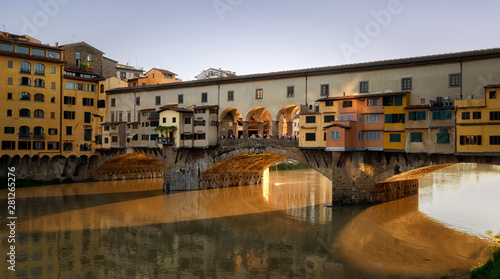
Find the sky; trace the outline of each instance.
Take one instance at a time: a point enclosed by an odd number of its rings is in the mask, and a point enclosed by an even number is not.
[[[146,71],[154,67],[172,71],[185,81],[194,79],[196,75],[209,68],[220,68],[233,71],[240,75],[329,66],[500,47],[498,12],[500,8],[500,0],[453,1],[407,0],[241,0],[151,0],[135,1],[85,0],[24,0],[12,1],[2,0],[0,7],[0,30],[16,34],[29,35],[47,44],[65,44],[84,41],[104,52],[105,56],[121,63],[141,67]]]

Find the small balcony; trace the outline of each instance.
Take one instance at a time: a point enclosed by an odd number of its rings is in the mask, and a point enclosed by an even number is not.
[[[157,140],[159,144],[162,144],[171,145],[175,144],[175,138],[173,137],[159,137]]]

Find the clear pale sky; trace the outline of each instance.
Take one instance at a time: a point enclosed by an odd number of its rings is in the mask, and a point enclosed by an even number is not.
[[[407,0],[360,1],[336,0],[190,0],[163,1],[51,0],[27,0],[9,1],[3,0],[0,6],[0,30],[18,34],[27,34],[52,45],[84,41],[104,52],[105,56],[123,63],[143,67],[145,71],[153,67],[167,69],[176,73],[184,80],[191,80],[203,70],[211,67],[231,70],[240,75],[335,65],[490,48],[500,47],[499,26],[500,0],[453,1]]]

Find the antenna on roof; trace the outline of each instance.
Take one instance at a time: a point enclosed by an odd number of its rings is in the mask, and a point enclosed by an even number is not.
[[[72,37],[73,43],[75,42],[74,39],[76,36],[77,35],[74,35],[69,37]]]
[[[2,27],[3,25],[3,31],[6,32],[6,25],[2,24],[0,24]]]

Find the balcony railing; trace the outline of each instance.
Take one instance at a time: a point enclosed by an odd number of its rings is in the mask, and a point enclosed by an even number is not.
[[[31,139],[31,134],[27,133],[28,134],[22,134],[20,133],[19,135],[19,139]]]
[[[159,137],[157,140],[159,144],[175,144],[175,138],[173,137]]]

